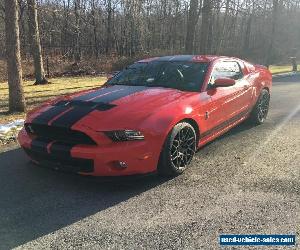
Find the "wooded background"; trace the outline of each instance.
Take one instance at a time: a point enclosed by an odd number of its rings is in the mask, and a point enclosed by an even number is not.
[[[225,0],[221,1],[211,0],[38,0],[38,19],[40,30],[41,44],[44,57],[60,57],[64,59],[77,61],[110,57],[141,57],[170,54],[219,54],[239,56],[263,64],[275,63],[286,60],[300,48],[300,0]],[[18,0],[19,8],[19,20],[21,47],[21,54],[23,59],[29,58],[31,37],[29,32],[27,0]],[[4,0],[0,0],[0,48],[5,48],[4,18],[5,14]],[[5,58],[5,49],[0,51],[0,57]]]
[[[0,51],[0,74],[7,76],[9,88],[9,112],[26,111],[26,105],[22,83],[23,73],[25,68],[32,65],[31,73],[35,76],[35,84],[48,84],[44,67],[50,77],[49,65],[60,74],[66,75],[66,68],[70,67],[72,73],[87,74],[101,70],[106,71],[118,70],[140,58],[162,55],[175,54],[212,54],[238,56],[248,60],[268,66],[273,63],[287,61],[289,57],[296,56],[300,46],[300,0],[225,0],[221,1],[211,0],[0,0],[0,46],[7,49]],[[1,59],[6,57],[6,63],[1,63]],[[297,70],[295,57],[293,69]],[[89,70],[83,69],[83,65],[87,66]]]

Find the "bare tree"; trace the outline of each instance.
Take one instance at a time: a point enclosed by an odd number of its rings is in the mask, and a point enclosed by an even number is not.
[[[20,43],[19,35],[18,12],[18,5],[17,0],[5,0],[5,20],[6,42],[7,65],[8,73],[9,97],[9,112],[24,112],[26,108],[24,95],[22,83],[22,70],[21,66]]]
[[[212,20],[211,21],[212,15],[212,0],[204,0],[203,3],[202,14],[201,33],[201,38],[200,36],[201,41],[200,48],[200,52],[204,54],[208,53],[208,47],[210,46],[209,41],[211,37],[210,32],[211,32],[211,28]]]
[[[81,54],[80,39],[81,31],[80,27],[81,21],[81,0],[75,0],[74,4],[75,22],[75,61],[78,62],[81,60]]]
[[[284,59],[290,54],[292,48],[298,48],[300,36],[299,22],[300,18],[300,0],[160,0],[39,0],[39,19],[41,43],[42,47],[50,58],[50,67],[53,61],[61,60],[65,65],[76,59],[78,67],[98,67],[104,70],[109,70],[116,60],[121,57],[127,57],[122,61],[131,61],[139,57],[154,56],[170,54],[195,53],[213,53],[240,56],[246,59],[266,64]],[[34,0],[18,0],[20,11],[20,28],[22,43],[22,56],[26,57],[29,51],[27,44],[31,41],[28,27],[24,21],[24,16],[29,14],[24,2]],[[2,25],[0,21],[0,47],[5,45]],[[66,66],[54,66],[53,72],[58,71],[68,70]],[[4,0],[0,0],[0,18],[4,16],[3,6]],[[101,60],[110,61],[106,64],[97,63]],[[0,57],[4,55],[0,49]]]
[[[111,0],[108,0],[107,3],[107,31],[106,48],[106,52],[108,55],[111,51],[112,41],[112,4]]]
[[[223,45],[225,34],[225,29],[226,27],[229,14],[230,0],[226,0],[225,10],[223,22],[221,26],[220,34],[219,35],[219,39],[216,50],[216,53],[219,54]]]
[[[273,57],[274,51],[273,53],[274,42],[276,34],[277,25],[278,15],[278,0],[273,0],[272,20],[272,27],[270,41],[267,55],[266,64],[269,67],[273,59]]]
[[[48,83],[48,82],[45,76],[43,62],[41,46],[40,41],[39,27],[38,23],[37,8],[36,0],[27,0],[28,8],[28,23],[30,34],[31,52],[34,60],[35,78],[36,79],[35,84],[44,84]]]
[[[91,17],[92,21],[91,21],[93,29],[94,43],[94,49],[95,57],[98,58],[99,54],[98,37],[97,27],[96,12],[96,5],[95,0],[91,0]]]
[[[198,9],[199,7],[199,0],[190,0],[189,11],[187,25],[187,32],[185,44],[185,52],[190,54],[194,52],[194,44],[195,34],[195,30],[199,17],[200,12]],[[202,1],[200,0],[200,1],[201,3]]]

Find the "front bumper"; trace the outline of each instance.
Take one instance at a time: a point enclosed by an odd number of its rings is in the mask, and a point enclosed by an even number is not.
[[[154,145],[153,141],[135,141],[112,143],[108,145],[73,145],[71,146],[65,143],[55,142],[55,150],[50,150],[51,146],[54,142],[45,141],[34,138],[27,133],[25,129],[22,129],[18,136],[18,140],[21,146],[33,162],[34,162],[43,166],[75,172],[85,175],[102,176],[118,176],[125,175],[146,174],[156,171],[158,161],[161,147]],[[120,162],[126,163],[126,167],[120,167]]]

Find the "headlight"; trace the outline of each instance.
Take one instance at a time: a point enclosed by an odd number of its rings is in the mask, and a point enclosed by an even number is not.
[[[118,130],[116,131],[112,131],[104,132],[110,139],[117,142],[118,141],[125,141],[140,140],[144,140],[144,136],[140,131],[130,130]]]

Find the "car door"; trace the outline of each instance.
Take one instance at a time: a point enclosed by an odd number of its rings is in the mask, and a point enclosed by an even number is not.
[[[252,103],[253,93],[253,85],[251,82],[251,78],[249,78],[248,72],[249,71],[245,70],[245,65],[243,61],[238,61],[238,63],[242,71],[242,75],[243,75],[236,83],[238,87],[239,84],[241,92],[241,99],[240,101],[242,105],[240,111],[249,111],[250,108]]]
[[[243,77],[243,73],[239,64],[235,61],[221,61],[216,63],[212,71],[210,79],[207,90],[207,94],[211,96],[212,100],[212,107],[209,113],[209,119],[211,123],[215,127],[221,127],[221,125],[226,123],[237,116],[244,110],[247,103],[244,94],[246,87],[244,87],[245,83]],[[236,84],[232,86],[226,87],[214,87],[214,81],[219,78],[230,78],[236,80]]]

